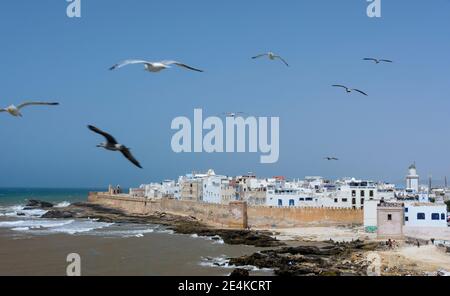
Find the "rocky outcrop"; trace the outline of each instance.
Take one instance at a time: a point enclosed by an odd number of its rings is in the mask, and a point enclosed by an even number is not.
[[[54,219],[65,219],[74,218],[74,214],[72,212],[68,211],[55,211],[51,210],[53,211],[48,211],[48,212],[41,216],[41,218]]]
[[[230,277],[249,277],[250,275],[249,271],[245,269],[242,269],[238,268],[234,270],[233,271],[230,275]]]
[[[231,259],[229,264],[237,266],[255,266],[259,268],[266,268],[273,269],[276,275],[283,276],[321,276],[366,275],[368,264],[363,253],[370,250],[374,250],[378,248],[378,243],[366,243],[361,241],[357,241],[346,243],[338,243],[331,241],[315,243],[311,242],[296,246],[258,252],[251,255]]]
[[[23,210],[40,209],[44,209],[53,208],[54,205],[51,203],[43,201],[37,200],[29,200]]]

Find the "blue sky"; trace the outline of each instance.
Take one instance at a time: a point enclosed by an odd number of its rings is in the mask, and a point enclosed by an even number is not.
[[[450,37],[449,1],[434,0],[432,5],[426,1],[410,0],[382,1],[382,19],[371,19],[366,16],[367,2],[362,0],[255,1],[161,0],[144,1],[82,0],[82,19],[68,19],[65,13],[67,3],[62,0],[5,0],[0,4],[1,68],[0,104],[4,106],[30,99],[59,100],[61,107],[24,110],[24,118],[18,119],[2,113],[0,117],[0,187],[80,187],[113,184],[134,185],[178,176],[192,170],[202,171],[214,167],[218,173],[234,175],[251,171],[263,176],[284,175],[290,177],[317,175],[332,177],[352,176],[397,182],[402,180],[410,163],[416,160],[421,176],[432,174],[437,180],[450,173],[449,101],[450,85]],[[259,163],[259,154],[174,154],[169,146],[173,132],[169,127],[173,118],[179,116],[193,117],[193,108],[203,108],[206,117],[229,111],[243,111],[256,116],[280,116],[280,158],[277,164],[263,165]],[[138,66],[111,72],[107,70],[112,64],[127,58],[140,58],[152,60],[175,59],[206,70],[204,74],[175,69],[157,74],[146,73]],[[93,124],[110,132],[130,147],[145,169],[136,169],[118,154],[100,150],[94,146],[103,140],[86,129],[86,124]],[[279,63],[263,60],[253,61],[249,57],[270,50],[283,55],[292,66],[288,68]],[[370,96],[348,95],[329,86],[336,83],[346,84],[366,90]],[[360,60],[367,56],[394,59],[394,64],[375,65]],[[328,154],[342,158],[340,162],[325,162],[322,158]]]

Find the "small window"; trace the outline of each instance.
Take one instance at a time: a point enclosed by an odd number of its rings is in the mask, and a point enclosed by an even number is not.
[[[352,197],[356,197],[356,191],[354,190],[352,190]]]
[[[374,192],[375,191],[371,190],[370,189],[369,194],[370,197],[374,197]]]
[[[441,220],[445,220],[446,218],[445,219],[445,215],[443,212],[441,215]]]
[[[405,208],[405,213],[408,213],[409,212],[409,208]]]
[[[344,199],[343,197],[342,202],[347,202],[349,200],[345,198]]]
[[[387,219],[389,220],[387,221],[392,221],[392,214],[388,214]]]
[[[417,213],[417,220],[425,220],[425,213]]]
[[[278,201],[278,206],[283,206],[283,202],[280,198]]]
[[[431,220],[437,221],[435,220],[440,220],[440,216],[439,213],[432,213],[431,218],[433,219]]]
[[[299,198],[299,201],[305,201],[305,199],[303,198]]]
[[[295,201],[292,199],[290,200],[289,201],[289,206],[294,206],[295,205]]]
[[[363,198],[361,198],[361,205],[364,205],[365,199]]]
[[[405,221],[408,222],[409,221],[409,217],[405,217]]]
[[[338,199],[336,197],[334,200],[335,203],[338,203]]]
[[[365,191],[363,190],[361,190],[361,197],[365,197]]]

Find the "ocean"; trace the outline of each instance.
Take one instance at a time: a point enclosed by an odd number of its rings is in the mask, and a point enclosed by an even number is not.
[[[67,265],[67,256],[73,253],[80,254],[82,275],[139,275],[167,275],[178,276],[201,275],[228,275],[234,267],[228,265],[228,258],[255,253],[261,249],[249,246],[232,246],[224,244],[220,238],[206,238],[195,235],[185,235],[177,234],[163,226],[151,224],[145,225],[105,223],[89,219],[47,219],[39,218],[47,211],[43,210],[25,210],[24,207],[28,199],[36,199],[51,202],[57,207],[63,207],[75,202],[86,201],[89,191],[98,191],[103,189],[25,189],[5,188],[0,190],[0,275],[50,275],[65,276]],[[271,270],[259,270],[249,266],[250,273],[258,275],[272,275]]]

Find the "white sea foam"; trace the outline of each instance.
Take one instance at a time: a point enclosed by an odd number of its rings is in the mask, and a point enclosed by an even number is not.
[[[11,230],[16,231],[28,231],[31,229],[28,227],[16,227],[18,228],[14,228]]]
[[[94,222],[96,221],[89,220],[85,220],[83,221],[76,221],[72,223],[65,225],[61,227],[51,228],[50,231],[54,233],[64,233],[73,235],[75,234],[91,232],[91,231],[108,227],[114,224],[115,223]]]
[[[140,229],[116,230],[111,228],[106,231],[96,231],[91,234],[97,234],[105,236],[118,237],[128,238],[133,237],[143,237],[146,235],[144,234],[154,233],[155,229],[153,228]],[[132,227],[136,227],[134,226],[129,226]]]
[[[199,264],[200,266],[209,267],[219,268],[232,269],[238,268],[245,269],[251,271],[253,271],[273,272],[273,270],[272,269],[264,268],[259,268],[255,266],[248,265],[244,266],[238,266],[230,264],[230,260],[226,255],[222,255],[218,257],[202,257],[202,258]]]
[[[67,207],[71,205],[71,203],[67,201],[62,201],[64,202],[61,202],[54,206],[56,208],[62,208]]]
[[[114,224],[112,223],[107,223],[97,222],[90,220],[57,220],[35,219],[30,219],[28,220],[6,221],[0,222],[0,228],[9,228],[14,231],[29,231],[34,233],[43,234],[62,233],[71,234],[86,233],[98,229],[106,228]]]
[[[19,216],[29,218],[36,217],[40,217],[46,213],[48,212],[48,211],[40,209],[34,209],[24,210],[25,207],[21,205],[17,205],[13,206],[7,207],[1,209],[2,213],[0,213],[0,216],[10,217],[14,217]]]
[[[53,220],[19,220],[17,221],[8,221],[0,222],[0,227],[5,228],[16,227],[22,228],[27,227],[31,229],[53,228],[65,226],[65,225],[70,224],[74,222],[74,220],[61,221]]]

